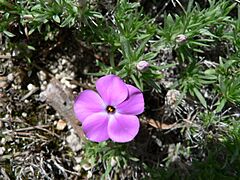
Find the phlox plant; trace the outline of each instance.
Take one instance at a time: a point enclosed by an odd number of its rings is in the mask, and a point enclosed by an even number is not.
[[[157,26],[154,24],[154,20],[145,15],[141,10],[139,12],[140,3],[130,3],[126,0],[122,0],[117,3],[116,7],[111,14],[110,20],[103,19],[98,19],[95,24],[91,24],[91,28],[93,31],[90,37],[94,37],[95,38],[90,40],[96,43],[90,43],[96,46],[107,46],[108,50],[109,62],[105,63],[101,61],[97,61],[97,64],[100,68],[100,72],[92,73],[94,75],[102,76],[106,74],[115,74],[133,84],[142,91],[148,86],[152,87],[158,91],[160,91],[160,86],[156,81],[164,77],[160,71],[161,70],[173,65],[160,66],[156,65],[155,59],[159,52],[159,51],[150,50],[146,51],[151,45],[151,42],[157,30]],[[144,62],[146,68],[143,69],[142,64]],[[81,39],[85,34],[81,34]],[[89,39],[89,35],[85,38]]]
[[[139,130],[140,124],[138,117],[135,115],[141,114],[144,110],[144,102],[143,95],[140,90],[131,85],[124,83],[118,76],[112,75],[107,75],[97,80],[96,85],[97,93],[91,90],[86,90],[80,93],[76,100],[74,104],[74,111],[77,117],[82,123],[83,130],[86,136],[89,140],[97,142],[101,142],[110,139],[116,142],[120,142],[121,143],[131,141],[137,134]]]

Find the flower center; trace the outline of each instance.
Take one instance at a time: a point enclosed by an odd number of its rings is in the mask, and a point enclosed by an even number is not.
[[[112,106],[107,106],[106,111],[109,113],[114,113],[116,109]]]

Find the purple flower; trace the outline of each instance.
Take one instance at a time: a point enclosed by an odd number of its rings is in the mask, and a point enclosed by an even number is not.
[[[110,139],[116,142],[127,142],[132,140],[137,134],[139,130],[140,124],[138,117],[135,115],[141,114],[144,110],[144,100],[143,95],[140,90],[131,85],[124,83],[118,76],[112,75],[107,75],[97,80],[96,85],[97,92],[90,90],[84,90],[76,99],[74,105],[74,111],[76,116],[82,123],[83,130],[86,136],[89,140],[97,142],[101,142]]]

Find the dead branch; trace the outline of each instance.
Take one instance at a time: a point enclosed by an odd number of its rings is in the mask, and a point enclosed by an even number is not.
[[[75,117],[73,110],[73,97],[71,97],[71,93],[65,88],[63,86],[57,79],[53,78],[52,78],[50,82],[47,86],[47,89],[43,92],[40,94],[41,98],[42,101],[46,101],[46,103],[54,108],[60,115],[64,117],[64,119],[68,121],[75,131],[78,136],[82,139],[84,138],[84,134],[80,126],[79,127],[79,122]]]

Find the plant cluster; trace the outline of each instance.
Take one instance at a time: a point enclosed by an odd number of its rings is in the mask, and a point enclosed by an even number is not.
[[[6,41],[6,47],[1,50],[14,52],[17,48],[23,56],[19,59],[34,63],[33,54],[37,54],[41,49],[42,45],[60,41],[61,37],[65,37],[62,41],[67,40],[66,32],[73,34],[77,42],[94,52],[95,57],[100,56],[91,62],[97,71],[84,73],[92,77],[105,76],[96,81],[97,83],[114,74],[116,78],[120,77],[127,84],[120,85],[114,80],[108,80],[98,89],[100,96],[90,90],[84,90],[75,103],[74,110],[80,120],[83,124],[83,128],[89,139],[96,142],[86,142],[83,148],[84,153],[82,164],[91,166],[86,171],[99,173],[102,178],[124,177],[122,169],[138,172],[142,171],[153,179],[164,178],[191,178],[191,177],[216,179],[235,177],[240,177],[240,152],[239,148],[240,142],[240,42],[240,22],[238,1],[224,0],[217,1],[209,0],[206,7],[202,7],[194,0],[190,0],[186,6],[178,1],[168,1],[159,14],[160,21],[143,10],[141,2],[130,2],[126,0],[120,0],[105,12],[99,10],[100,2],[93,0],[60,0],[14,1],[0,0],[0,29]],[[94,122],[98,117],[90,118],[98,109],[93,106],[103,100],[106,106],[103,112],[107,111],[109,117],[116,111],[115,106],[126,101],[126,106],[135,107],[134,103],[139,104],[138,100],[128,103],[134,95],[129,87],[135,89],[140,95],[144,94],[145,102],[145,113],[139,118],[142,123],[140,130],[148,127],[149,144],[158,148],[144,152],[148,155],[128,154],[134,152],[134,148],[128,148],[110,141],[98,143],[109,138],[116,142],[126,142],[132,140],[137,134],[139,127],[137,115],[142,112],[142,107],[133,113],[135,118],[134,132],[126,136],[129,122],[119,123],[126,134],[116,127],[114,132],[106,124],[102,126]],[[166,106],[168,91],[175,92],[172,100],[174,108]],[[120,98],[125,93],[124,98],[112,106],[111,98]],[[131,108],[122,107],[129,119]],[[157,156],[155,160],[143,161],[153,155]],[[154,125],[148,122],[153,117],[157,117]],[[138,163],[140,170],[132,168],[134,163]],[[169,119],[170,125],[164,123],[165,119]],[[163,9],[172,6],[172,11]],[[110,118],[99,118],[104,122]],[[101,135],[101,128],[107,131]],[[139,99],[141,106],[143,106],[143,101]],[[94,95],[95,99],[89,102]],[[149,155],[149,152],[158,153]],[[40,37],[42,43],[38,43]],[[91,91],[90,95],[85,94]]]

